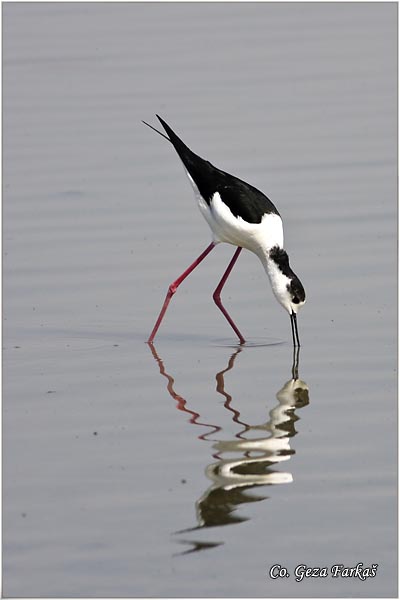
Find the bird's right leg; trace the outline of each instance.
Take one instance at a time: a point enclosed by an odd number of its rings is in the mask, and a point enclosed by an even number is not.
[[[211,251],[215,247],[216,243],[212,242],[194,262],[172,283],[170,285],[163,305],[155,325],[148,340],[148,343],[152,343],[167,309],[170,301],[172,297],[175,293],[179,286],[186,278],[203,260]]]
[[[225,317],[226,318],[238,337],[241,344],[245,343],[245,340],[225,308],[222,303],[220,295],[223,287],[242,249],[241,247],[238,247],[235,252],[233,257],[230,262],[219,283],[213,294],[214,301]]]

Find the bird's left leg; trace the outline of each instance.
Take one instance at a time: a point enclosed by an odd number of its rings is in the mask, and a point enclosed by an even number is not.
[[[172,297],[175,293],[179,286],[188,276],[204,259],[211,251],[215,247],[216,243],[213,241],[201,254],[174,282],[170,284],[165,300],[155,325],[149,338],[147,343],[152,343],[168,307],[170,301]]]
[[[226,318],[238,337],[241,344],[245,343],[245,340],[230,316],[222,304],[220,295],[223,288],[242,249],[241,247],[237,247],[233,257],[230,262],[218,285],[213,294],[214,301],[225,317]]]

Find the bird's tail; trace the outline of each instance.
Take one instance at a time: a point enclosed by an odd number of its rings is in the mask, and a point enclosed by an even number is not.
[[[153,126],[146,122],[142,120],[143,125],[144,124],[156,132],[163,137],[169,141],[171,141],[170,138],[161,132]]]
[[[192,161],[193,157],[197,157],[184,143],[175,133],[167,123],[158,115],[156,115],[158,119],[163,127],[167,135],[166,135],[151,125],[142,120],[142,122],[149,127],[155,131],[160,135],[166,139],[171,142],[179,156],[185,165],[188,166],[188,161]]]

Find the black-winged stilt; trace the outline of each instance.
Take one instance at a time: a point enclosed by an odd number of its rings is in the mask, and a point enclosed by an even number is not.
[[[194,262],[170,285],[159,316],[148,340],[152,343],[172,297],[181,283],[202,261],[218,243],[225,242],[238,247],[213,295],[213,299],[228,321],[239,338],[241,344],[246,341],[222,304],[220,296],[223,287],[242,249],[246,248],[256,254],[260,259],[269,278],[275,296],[278,301],[289,314],[291,322],[293,345],[300,346],[297,324],[297,312],[305,302],[305,291],[299,279],[290,267],[288,254],[283,248],[283,229],[282,220],[274,204],[259,190],[247,183],[217,168],[191,151],[174,132],[163,119],[156,115],[165,131],[166,135],[144,121],[142,122],[171,142],[182,161],[193,188],[201,212],[212,230],[212,242]]]

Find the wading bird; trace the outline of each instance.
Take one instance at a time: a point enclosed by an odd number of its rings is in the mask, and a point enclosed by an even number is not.
[[[143,121],[143,123],[165,138],[173,145],[183,164],[194,191],[201,212],[212,231],[212,242],[188,268],[170,285],[163,305],[157,320],[148,340],[151,344],[154,339],[172,297],[181,283],[202,261],[218,243],[225,242],[237,247],[235,252],[226,270],[213,295],[213,299],[228,321],[238,337],[241,344],[245,343],[245,339],[222,304],[220,296],[223,287],[242,249],[250,250],[259,257],[269,278],[275,296],[278,301],[289,314],[291,322],[293,345],[300,346],[297,322],[297,311],[305,304],[305,291],[299,279],[290,267],[288,254],[283,247],[283,229],[282,220],[277,209],[267,196],[251,185],[217,168],[191,151],[164,120],[156,115],[167,135]]]

